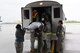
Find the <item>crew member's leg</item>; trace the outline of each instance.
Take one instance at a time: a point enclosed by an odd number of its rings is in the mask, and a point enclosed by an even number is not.
[[[42,35],[39,35],[38,38],[38,53],[42,53],[43,45],[44,43],[43,42]]]
[[[23,51],[23,42],[20,43],[16,42],[15,43],[16,53],[22,53]]]
[[[31,51],[34,51],[34,45],[35,39],[34,34],[35,33],[31,32],[31,40],[30,38],[31,44]]]
[[[50,47],[51,49],[51,44],[50,37],[48,36],[46,41],[47,43],[47,50],[48,48],[47,52],[50,53],[51,52]]]

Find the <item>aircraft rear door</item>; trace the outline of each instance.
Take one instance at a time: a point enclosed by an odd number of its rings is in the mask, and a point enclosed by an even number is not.
[[[63,14],[62,9],[62,5],[55,5],[57,6],[52,6],[52,19],[56,21],[61,20],[63,19],[63,15],[61,14]]]
[[[21,11],[22,15],[21,13],[22,17],[22,27],[25,28],[30,24],[31,20],[31,9],[29,8],[21,8]]]

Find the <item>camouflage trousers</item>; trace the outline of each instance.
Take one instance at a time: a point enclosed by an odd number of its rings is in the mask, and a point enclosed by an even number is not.
[[[15,42],[15,45],[16,53],[22,53],[23,51],[23,42],[18,43],[20,42]]]
[[[59,40],[58,38],[57,43],[57,52],[59,52],[63,51],[63,43],[60,38]]]

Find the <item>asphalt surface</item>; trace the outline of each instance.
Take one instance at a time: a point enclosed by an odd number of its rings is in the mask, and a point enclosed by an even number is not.
[[[66,32],[64,46],[64,53],[80,53],[80,24],[65,24],[66,26]],[[15,50],[14,41],[15,43],[15,24],[3,24],[5,25],[1,25],[0,30],[0,53],[16,53]],[[24,48],[23,53],[28,53],[30,50],[30,44],[31,46],[30,41],[30,36],[27,32],[25,35]],[[35,48],[37,44],[37,40],[35,43]]]

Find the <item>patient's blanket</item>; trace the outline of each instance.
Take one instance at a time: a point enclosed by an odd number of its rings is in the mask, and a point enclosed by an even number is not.
[[[34,22],[29,25],[27,27],[28,30],[33,30],[40,27],[40,26],[44,26],[44,24],[40,22]]]

